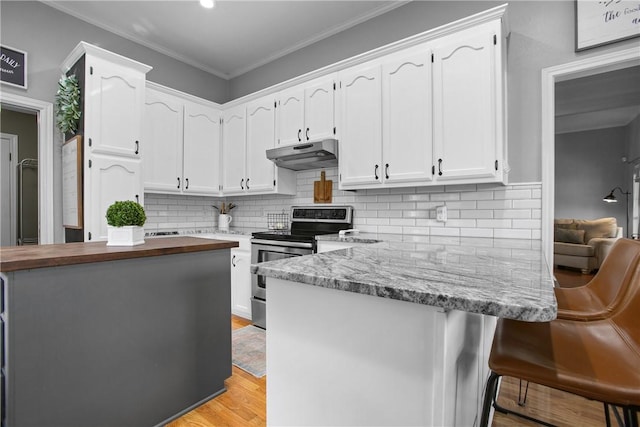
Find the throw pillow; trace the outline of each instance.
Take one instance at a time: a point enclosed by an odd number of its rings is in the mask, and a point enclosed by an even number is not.
[[[556,228],[554,234],[554,241],[559,242],[578,244],[585,244],[585,230],[577,230],[561,228]]]
[[[578,223],[574,222],[574,220],[572,219],[555,219],[554,222],[554,229],[560,228],[565,229],[574,229],[572,230],[578,229]]]
[[[587,244],[592,238],[606,238],[615,237],[617,230],[616,218],[609,217],[607,218],[602,218],[594,220],[576,220],[579,229],[585,231],[584,239]]]

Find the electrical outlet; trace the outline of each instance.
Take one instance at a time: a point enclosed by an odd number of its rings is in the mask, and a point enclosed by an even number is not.
[[[441,222],[446,222],[447,220],[447,207],[445,206],[437,206],[436,209],[436,221]]]

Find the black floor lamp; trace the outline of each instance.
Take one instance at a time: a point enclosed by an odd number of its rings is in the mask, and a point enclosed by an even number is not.
[[[603,198],[603,201],[609,203],[617,203],[617,199],[614,194],[615,190],[619,190],[621,194],[625,195],[626,201],[625,209],[626,215],[626,221],[625,236],[628,237],[629,235],[629,225],[628,202],[628,198],[631,193],[623,191],[620,187],[614,187],[608,195]]]

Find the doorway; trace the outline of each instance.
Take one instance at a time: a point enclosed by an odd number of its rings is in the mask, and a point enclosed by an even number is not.
[[[35,115],[37,139],[37,152],[36,156],[37,170],[35,177],[37,184],[37,239],[39,244],[49,244],[54,243],[54,188],[53,167],[54,139],[53,104],[4,91],[0,91],[0,103],[2,110],[8,110]]]
[[[16,211],[17,207],[16,196],[16,176],[18,152],[18,136],[13,134],[0,133],[0,200],[2,200],[0,207],[0,246],[14,246],[17,242],[17,230]]]
[[[542,237],[543,251],[548,263],[549,271],[553,271],[553,236],[555,172],[555,83],[640,65],[640,56],[637,47],[600,55],[562,65],[548,68],[542,70],[542,195]]]

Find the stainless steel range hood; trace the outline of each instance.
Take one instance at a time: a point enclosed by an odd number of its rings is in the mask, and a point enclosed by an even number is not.
[[[273,161],[279,167],[295,170],[297,171],[321,168],[336,167],[338,164],[338,141],[335,139],[326,139],[324,140],[306,143],[302,143],[285,147],[270,149],[266,151],[267,158]]]

